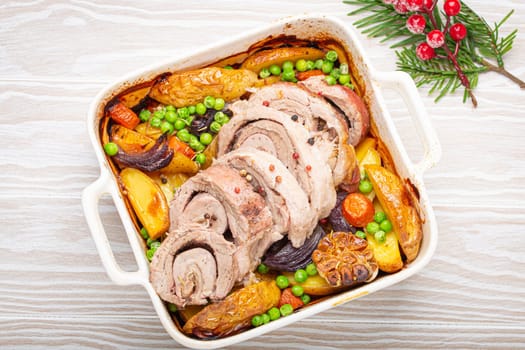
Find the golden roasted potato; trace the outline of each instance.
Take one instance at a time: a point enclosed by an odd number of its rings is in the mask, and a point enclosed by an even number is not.
[[[262,69],[274,64],[281,66],[286,61],[290,61],[294,62],[299,59],[312,60],[316,60],[324,57],[325,53],[318,49],[310,47],[287,47],[281,48],[263,50],[255,53],[251,55],[242,63],[241,68],[248,69],[257,73]]]
[[[281,293],[274,280],[256,283],[233,292],[221,301],[209,304],[196,314],[190,318],[184,326],[182,331],[202,338],[224,336],[234,333],[249,326],[253,316],[264,313],[271,308],[278,305]]]
[[[162,134],[162,131],[159,129],[161,128],[153,127],[149,122],[145,122],[140,124],[135,128],[135,131],[144,135],[150,138],[155,139],[159,138]]]
[[[139,104],[147,95],[151,87],[147,86],[145,87],[144,87],[132,90],[123,95],[119,97],[119,99],[126,107],[131,108]]]
[[[257,74],[249,70],[243,69],[230,70],[217,67],[210,67],[179,73],[175,73],[165,78],[159,79],[153,86],[148,96],[164,104],[179,107],[194,105],[203,101],[206,96],[222,97],[226,101],[234,100],[246,93],[246,89],[253,86],[258,80]]]
[[[309,276],[305,282],[300,283],[295,280],[293,272],[282,272],[288,279],[291,285],[298,285],[302,286],[305,293],[310,295],[317,296],[321,296],[333,294],[348,288],[347,286],[335,287],[331,285],[322,277],[318,274],[313,276]]]
[[[192,160],[183,154],[178,152],[175,152],[173,157],[170,163],[165,167],[161,169],[161,173],[167,174],[171,173],[172,174],[182,173],[190,175],[196,174],[199,170],[199,166]]]
[[[365,170],[369,179],[372,184],[377,197],[392,224],[402,250],[406,257],[408,262],[414,260],[417,256],[422,238],[422,234],[421,221],[416,210],[412,204],[408,193],[401,180],[397,175],[382,167],[377,165],[365,165]]]
[[[131,153],[140,152],[147,150],[155,144],[155,140],[143,134],[127,128],[121,125],[115,124],[111,128],[110,138],[112,142],[116,143],[119,147],[127,153]]]
[[[391,273],[395,272],[399,270],[403,267],[403,263],[399,249],[398,240],[394,231],[386,233],[386,239],[384,243],[377,242],[373,235],[367,233],[367,237],[368,245],[372,250],[379,269],[385,272]]]
[[[125,168],[120,174],[120,180],[125,189],[125,193],[129,200],[139,220],[146,229],[149,235],[152,239],[156,239],[167,231],[170,223],[169,216],[169,208],[167,200],[162,191],[151,178],[139,170],[134,168]]]
[[[370,148],[375,149],[376,145],[376,139],[369,137],[368,137],[359,143],[355,149],[356,157],[358,162],[360,163]]]
[[[169,204],[172,199],[174,195],[174,191],[182,185],[191,176],[184,173],[164,173],[162,170],[154,173],[148,174],[153,180],[157,184],[164,194]]]

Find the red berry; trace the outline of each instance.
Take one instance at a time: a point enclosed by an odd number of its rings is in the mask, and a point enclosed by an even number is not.
[[[408,13],[409,11],[406,4],[406,0],[398,0],[398,1],[394,3],[394,8],[397,13],[402,14]]]
[[[439,30],[436,30],[438,29],[430,31],[427,35],[427,42],[430,47],[435,48],[441,47],[444,44],[445,40],[444,33]]]
[[[417,46],[416,51],[416,55],[422,60],[429,60],[435,57],[435,53],[434,49],[425,42],[422,43]]]
[[[449,34],[452,39],[456,41],[460,41],[465,38],[467,34],[467,30],[464,24],[460,23],[456,23],[451,26],[449,30]]]
[[[422,9],[423,5],[423,0],[406,0],[406,6],[409,11],[414,12],[419,11]]]
[[[458,15],[461,9],[461,4],[459,0],[446,0],[443,6],[444,12],[449,16],[454,16]]]
[[[423,16],[418,14],[415,14],[410,16],[407,20],[406,25],[409,31],[415,34],[420,34],[424,32],[426,24],[426,20]]]
[[[424,8],[428,9],[432,8],[433,4],[434,4],[434,0],[424,0],[423,3]]]

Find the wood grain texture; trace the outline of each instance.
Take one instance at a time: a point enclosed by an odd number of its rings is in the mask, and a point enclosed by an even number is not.
[[[146,349],[174,349],[181,348],[164,331],[143,288],[115,286],[107,277],[85,222],[80,203],[80,191],[97,178],[99,169],[86,133],[86,113],[91,100],[102,87],[126,73],[167,58],[182,55],[209,42],[224,39],[281,17],[303,13],[325,13],[338,16],[350,24],[353,20],[345,16],[352,8],[337,1],[273,0],[252,2],[228,1],[56,1],[52,0],[8,1],[0,2],[0,217],[4,237],[0,242],[0,349]],[[491,72],[482,76],[476,94],[480,104],[476,110],[453,95],[436,104],[423,88],[420,94],[443,146],[443,160],[424,177],[436,213],[440,235],[438,249],[431,263],[419,274],[399,284],[232,348],[348,349],[421,348],[449,349],[454,348],[515,349],[525,347],[525,242],[522,231],[525,226],[525,92]],[[468,3],[493,23],[511,9],[517,10],[504,29],[518,28],[520,32],[512,50],[506,58],[506,68],[524,79],[525,27],[525,3],[520,0],[499,0],[497,7],[490,2],[472,0]],[[137,268],[112,200],[104,198],[99,209],[118,262],[126,270]],[[400,96],[385,90],[389,108],[410,156],[416,161],[421,154],[421,147]],[[395,55],[387,46],[359,35],[376,70],[395,70]]]

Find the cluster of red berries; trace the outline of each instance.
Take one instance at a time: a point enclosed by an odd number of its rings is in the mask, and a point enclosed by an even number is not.
[[[448,33],[451,38],[458,43],[465,38],[467,34],[467,30],[464,24],[457,22],[450,26],[450,18],[458,15],[461,9],[461,4],[459,0],[444,0],[443,9],[447,17],[447,22],[443,31],[436,28],[426,33],[426,42],[420,43],[416,49],[417,56],[422,60],[429,60],[437,56],[434,49],[441,47],[445,44],[445,33]],[[396,12],[403,14],[414,12],[407,20],[406,25],[409,31],[415,34],[424,34],[426,27],[426,18],[420,13],[426,13],[432,20],[433,16],[433,10],[438,0],[383,0],[384,3],[393,5]],[[436,23],[434,22],[431,24],[435,27]]]

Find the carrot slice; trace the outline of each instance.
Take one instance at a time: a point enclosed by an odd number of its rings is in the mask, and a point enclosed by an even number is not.
[[[300,81],[306,80],[307,79],[313,76],[324,75],[324,73],[320,70],[309,70],[311,71],[300,72],[296,73],[296,78]]]
[[[174,151],[182,154],[191,159],[193,159],[195,155],[195,153],[191,148],[191,147],[177,138],[176,136],[172,136],[169,140],[168,142],[168,146],[174,150]]]
[[[117,102],[108,108],[108,114],[115,122],[124,126],[130,129],[134,129],[140,122],[139,118],[132,110],[127,107],[121,102]]]

